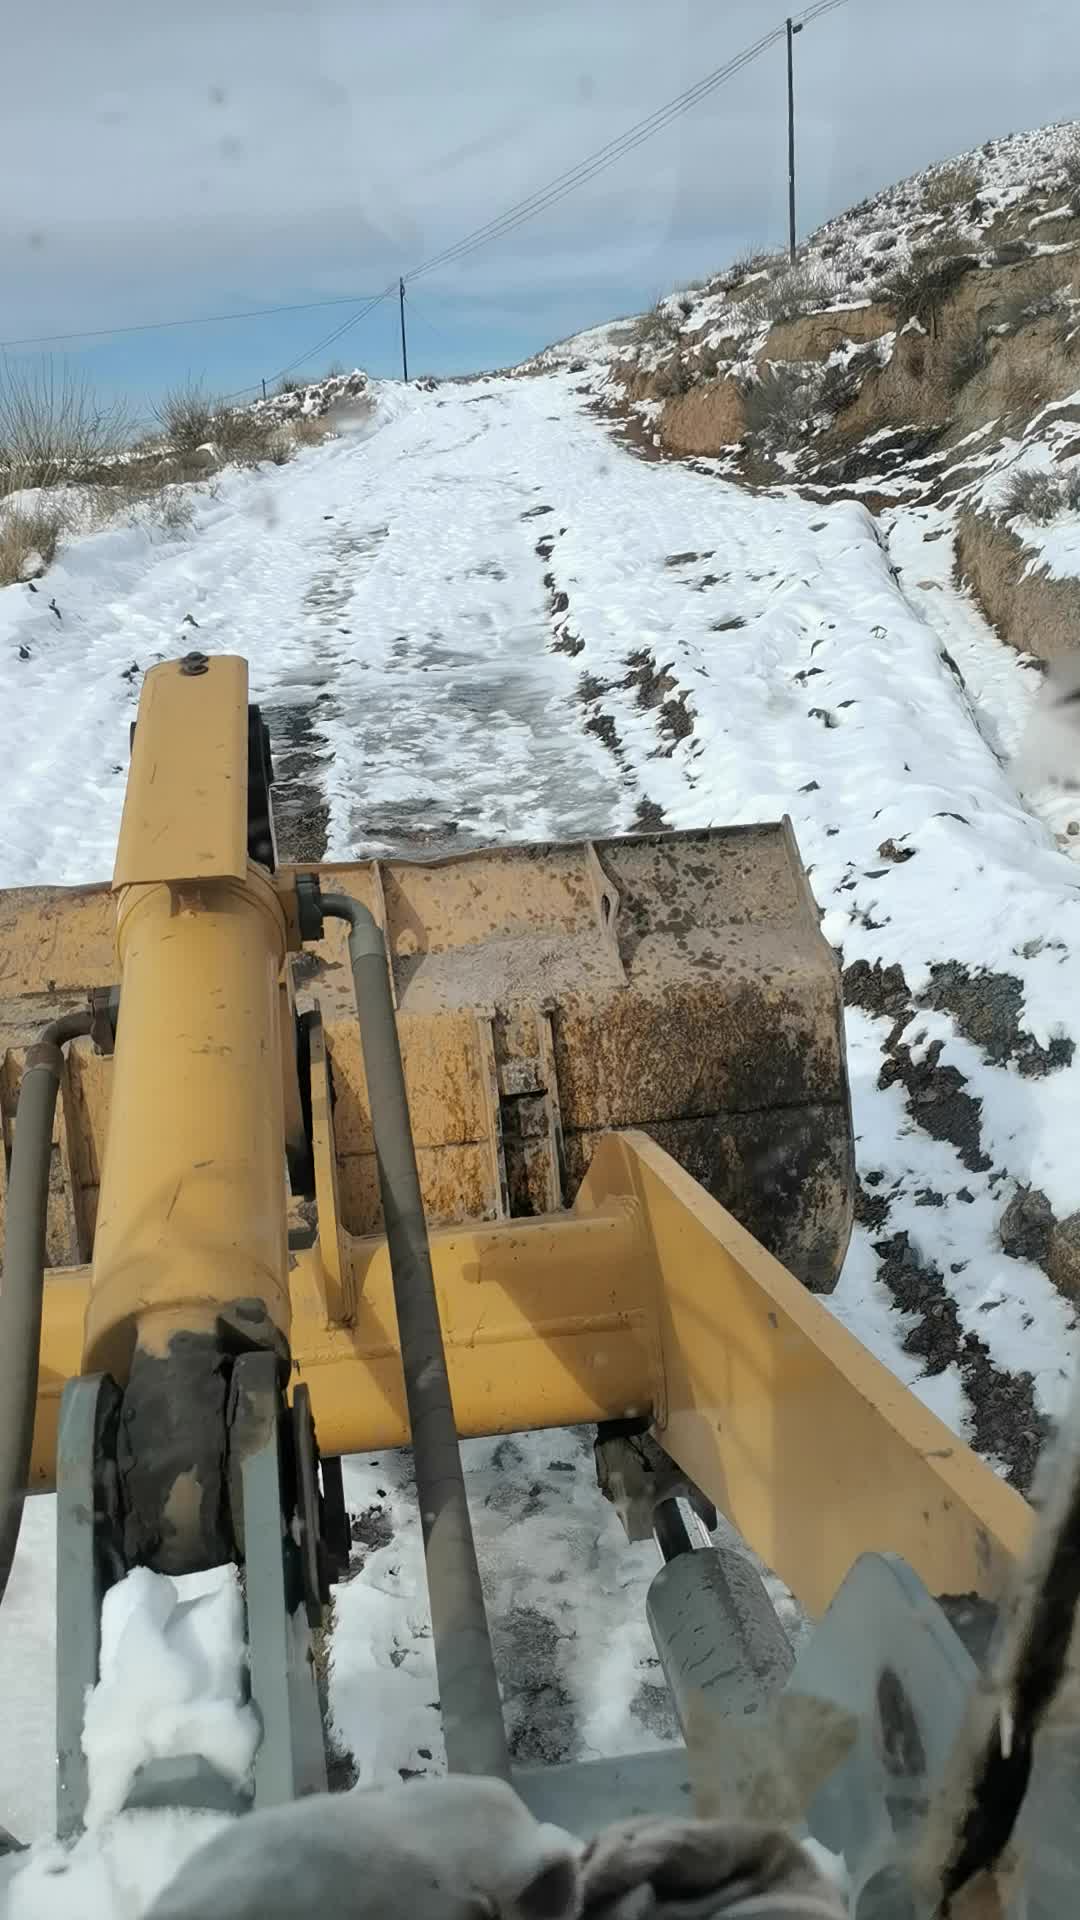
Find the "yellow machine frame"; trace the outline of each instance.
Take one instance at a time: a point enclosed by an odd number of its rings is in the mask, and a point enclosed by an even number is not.
[[[317,1230],[302,1247],[285,1182],[285,1148],[295,1125],[283,1015],[291,1005],[284,957],[302,944],[296,868],[280,866],[272,879],[247,859],[246,798],[235,771],[246,754],[247,677],[244,662],[218,658],[192,673],[172,663],[147,675],[114,882],[122,1006],[91,1263],[52,1270],[46,1284],[32,1478],[38,1491],[54,1483],[59,1397],[68,1378],[104,1366],[123,1384],[135,1349],[161,1355],[176,1331],[199,1331],[261,1302],[264,1340],[288,1350],[294,1380],[307,1384],[323,1453],[361,1452],[406,1444],[408,1427],[386,1242],[381,1233],[350,1233],[341,1216],[333,1105],[320,1024],[312,1019],[309,1071]],[[1030,1538],[1030,1508],[861,1346],[837,1319],[648,1136],[616,1131],[600,1134],[571,1209],[432,1229],[432,1255],[458,1430],[466,1436],[648,1416],[662,1445],[814,1614],[825,1608],[859,1553],[881,1549],[903,1555],[932,1592],[997,1595]],[[72,895],[69,921],[42,919],[38,950],[8,962],[25,979],[99,982],[103,899]],[[151,1137],[128,1117],[145,1111],[147,1075],[157,1080],[161,1124]]]

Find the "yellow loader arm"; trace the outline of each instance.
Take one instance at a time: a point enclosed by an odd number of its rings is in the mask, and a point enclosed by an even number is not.
[[[267,742],[240,659],[191,655],[146,675],[112,887],[0,895],[0,1096],[8,1160],[5,1277],[0,1302],[0,1469],[8,1472],[0,1584],[14,1549],[23,1486],[60,1491],[59,1801],[61,1830],[77,1829],[87,1795],[81,1710],[96,1675],[101,1594],[135,1564],[180,1574],[234,1559],[245,1565],[253,1698],[264,1724],[252,1798],[267,1805],[326,1783],[307,1646],[348,1552],[340,1455],[413,1443],[448,1757],[452,1770],[510,1772],[457,1446],[458,1436],[581,1424],[650,1441],[680,1483],[717,1509],[815,1617],[839,1606],[852,1568],[868,1555],[908,1569],[888,1586],[903,1634],[923,1603],[995,1603],[1030,1542],[1029,1507],[883,1368],[814,1296],[833,1285],[850,1233],[854,1169],[839,984],[788,824],[484,852],[442,862],[293,866],[276,858]],[[723,1641],[735,1616],[718,1597],[718,1548],[696,1551],[670,1511],[658,1532],[669,1560],[650,1619],[685,1725],[696,1693],[682,1634]],[[775,1680],[790,1678],[790,1654],[760,1583],[731,1603]],[[221,1804],[206,1767],[144,1785],[143,1803]],[[531,1781],[522,1790],[547,1811],[582,1799],[582,1783]],[[709,1697],[723,1705],[721,1664]]]

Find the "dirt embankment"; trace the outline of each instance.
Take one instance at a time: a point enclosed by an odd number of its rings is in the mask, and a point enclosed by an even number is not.
[[[1046,660],[1080,649],[1080,578],[1053,579],[1030,565],[1033,556],[1016,533],[989,515],[962,509],[957,520],[955,552],[959,578],[969,586],[981,610],[1002,638],[1021,651]]]
[[[677,456],[716,455],[744,441],[749,466],[761,461],[763,439],[799,456],[802,478],[836,462],[885,429],[933,429],[947,448],[998,421],[1015,435],[1046,405],[1076,391],[1080,381],[1080,343],[1073,304],[1080,293],[1080,219],[1069,219],[1060,230],[1060,253],[1038,254],[1025,242],[1023,256],[1014,260],[1006,244],[981,257],[961,252],[925,267],[925,279],[882,297],[778,319],[752,357],[724,359],[740,352],[733,340],[724,348],[710,345],[708,326],[667,337],[659,358],[626,358],[614,368],[614,381],[629,412],[650,401],[648,426],[663,451]],[[773,385],[776,404],[765,421],[756,384],[762,377]]]

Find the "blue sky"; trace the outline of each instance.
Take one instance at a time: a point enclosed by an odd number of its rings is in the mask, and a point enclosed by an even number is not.
[[[783,0],[398,0],[191,0],[168,10],[146,0],[54,0],[48,9],[19,9],[8,25],[0,102],[6,155],[0,189],[0,339],[373,292],[591,152],[778,22]],[[747,246],[781,242],[787,225],[784,53],[778,46],[657,137],[545,215],[412,288],[411,371],[458,371],[507,363],[575,329],[642,306],[678,281],[704,274]],[[1080,22],[1072,1],[944,0],[852,0],[798,37],[800,220],[803,231],[890,180],[987,137],[1066,116],[1080,109]],[[350,315],[348,307],[13,352],[62,354],[98,384],[147,405],[164,386],[193,377],[222,392],[270,377]],[[315,373],[334,358],[387,374],[398,369],[397,310],[387,302],[337,343],[304,362]]]

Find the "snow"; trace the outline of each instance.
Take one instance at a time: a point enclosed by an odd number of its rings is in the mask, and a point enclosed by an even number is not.
[[[21,1856],[7,1887],[6,1904],[0,1907],[5,1920],[140,1920],[187,1859],[227,1824],[227,1816],[179,1811],[147,1813],[129,1812],[82,1836],[74,1846],[67,1847],[54,1840],[43,1839],[24,1860]]]
[[[661,1563],[653,1543],[631,1547],[595,1484],[591,1436],[575,1432],[543,1432],[463,1445],[470,1509],[493,1627],[511,1748],[521,1765],[654,1747],[674,1730],[643,1605],[643,1590]],[[391,1778],[399,1768],[423,1773],[440,1760],[442,1742],[415,1491],[408,1456],[386,1455],[375,1461],[349,1460],[345,1466],[345,1498],[368,1540],[387,1542],[364,1552],[356,1575],[337,1589],[329,1700],[337,1738],[354,1756],[361,1785]]]
[[[1055,839],[1062,816],[1018,788],[1014,761],[1039,679],[991,633],[953,581],[944,509],[899,510],[876,524],[857,502],[810,503],[790,488],[750,493],[719,478],[719,463],[646,462],[623,449],[592,414],[564,345],[540,375],[446,384],[430,393],[381,385],[351,431],[281,468],[220,475],[182,537],[124,525],[68,541],[42,582],[0,590],[0,744],[8,769],[0,884],[81,883],[109,875],[140,673],[188,648],[245,653],[273,732],[283,807],[306,805],[332,858],[629,829],[647,804],[675,828],[791,817],[828,935],[845,962],[901,967],[912,995],[931,987],[935,965],[992,970],[1019,982],[1018,1041],[1071,1039],[1080,997],[1080,883]],[[987,1054],[943,1007],[925,1007],[904,1032],[917,1059],[938,1042],[980,1106],[981,1171],[923,1128],[900,1083],[880,1085],[891,1021],[850,1008],[848,1037],[859,1168],[887,1202],[887,1226],[858,1230],[831,1309],[956,1430],[971,1437],[971,1403],[956,1365],[929,1373],[880,1274],[874,1238],[901,1233],[941,1276],[960,1322],[1004,1373],[1031,1372],[1036,1409],[1055,1412],[1075,1345],[1073,1311],[1039,1268],[1002,1252],[997,1221],[1018,1183],[1042,1186],[1059,1215],[1073,1209],[1080,1144],[1080,1061],[1040,1077]],[[594,1486],[587,1436],[553,1432],[467,1446],[466,1471],[516,1749],[523,1761],[617,1752],[669,1739],[673,1730],[643,1612],[655,1551],[628,1547]],[[420,1541],[407,1456],[346,1463],[346,1494],[360,1530],[353,1577],[338,1588],[329,1677],[334,1729],[365,1783],[439,1767],[439,1730]],[[147,1830],[131,1816],[109,1819],[139,1758],[182,1724],[192,1698],[188,1616],[156,1585],[136,1613],[112,1618],[97,1752],[102,1830],[82,1845],[88,1886],[107,1886],[131,1833],[138,1856]],[[0,1628],[0,1680],[19,1731],[19,1760],[0,1769],[0,1819],[24,1834],[45,1834],[52,1811],[50,1502],[32,1502]],[[629,668],[643,652],[673,681],[664,699],[691,719],[680,739],[664,729],[667,706],[642,706]],[[203,1716],[208,1693],[236,1721],[235,1642],[227,1665],[196,1689],[201,1741],[219,1751]],[[135,1660],[144,1706],[125,1730],[107,1689]],[[80,1911],[136,1913],[153,1848],[126,1893],[87,1896]],[[46,1842],[25,1875],[48,1879]]]
[[[105,1593],[101,1618],[100,1679],[87,1698],[83,1739],[90,1785],[85,1824],[93,1829],[123,1808],[140,1768],[156,1759],[202,1756],[230,1783],[242,1788],[248,1781],[260,1730],[252,1707],[243,1704],[246,1666],[244,1605],[236,1568],[221,1568],[213,1575],[172,1579],[138,1566]]]

